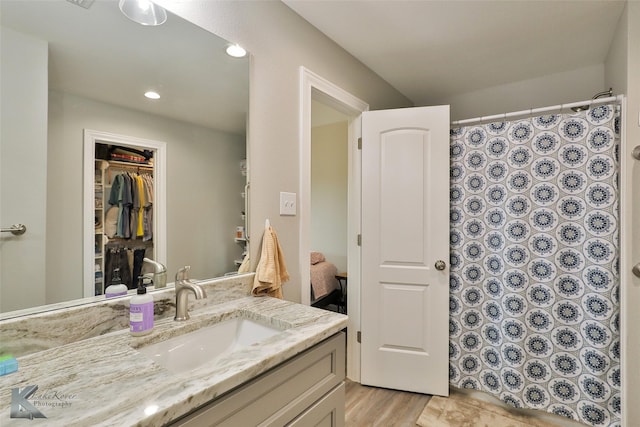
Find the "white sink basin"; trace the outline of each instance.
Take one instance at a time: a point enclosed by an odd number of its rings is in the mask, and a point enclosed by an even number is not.
[[[182,335],[174,337],[164,341],[139,348],[138,351],[154,360],[158,364],[172,372],[179,373],[191,370],[222,355],[231,353],[237,350],[265,340],[280,333],[282,329],[266,325],[244,318],[234,318]]]

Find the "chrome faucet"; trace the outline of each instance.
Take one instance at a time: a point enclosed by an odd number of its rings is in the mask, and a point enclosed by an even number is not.
[[[207,297],[205,290],[199,285],[191,281],[188,277],[188,273],[190,269],[190,266],[181,267],[176,274],[175,286],[176,298],[176,313],[174,319],[176,321],[184,321],[190,318],[188,311],[188,292],[193,292],[196,299],[201,299]]]

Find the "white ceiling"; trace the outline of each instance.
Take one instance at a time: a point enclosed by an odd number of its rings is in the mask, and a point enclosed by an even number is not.
[[[249,58],[231,58],[224,52],[228,42],[170,13],[166,23],[157,27],[144,27],[129,20],[119,11],[117,0],[98,0],[86,9],[64,0],[0,0],[0,17],[2,26],[47,41],[49,48],[49,88],[128,108],[232,133],[245,135],[249,96]],[[163,97],[159,100],[151,101],[143,97],[143,93],[151,89],[158,91]]]
[[[453,95],[603,63],[605,59],[624,6],[624,1],[610,0],[560,0],[546,1],[528,0],[490,1],[382,0],[342,1],[320,0],[283,0],[285,4],[379,75],[417,105],[428,105]]]

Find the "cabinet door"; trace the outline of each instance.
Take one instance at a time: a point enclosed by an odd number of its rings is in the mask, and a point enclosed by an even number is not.
[[[215,400],[172,424],[173,426],[204,427],[216,426],[225,427],[252,426],[284,426],[294,420],[342,383],[345,376],[345,334],[340,332],[290,360],[285,362],[235,390]],[[340,402],[335,401],[334,405],[342,405],[342,420],[344,420],[344,391]]]

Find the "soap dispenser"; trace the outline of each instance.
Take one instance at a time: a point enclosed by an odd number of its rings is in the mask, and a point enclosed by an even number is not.
[[[110,284],[105,290],[105,298],[111,298],[126,295],[128,291],[128,287],[122,281],[120,277],[120,268],[115,268],[113,272],[113,276]]]
[[[130,331],[133,336],[140,336],[148,334],[152,331],[154,324],[154,302],[153,297],[146,292],[146,288],[143,283],[143,276],[139,276],[138,281],[137,294],[132,297],[130,301]]]

